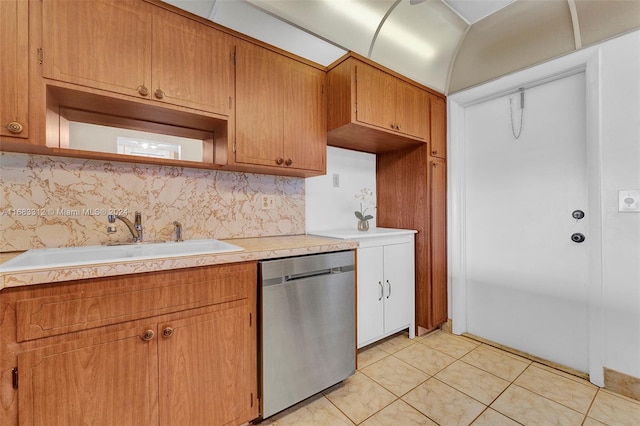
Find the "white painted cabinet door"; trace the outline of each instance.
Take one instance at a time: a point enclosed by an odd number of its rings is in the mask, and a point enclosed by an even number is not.
[[[358,267],[357,272],[357,345],[359,349],[363,344],[382,336],[384,332],[384,320],[383,309],[384,304],[383,285],[383,247],[377,247],[364,248],[358,249],[357,256]]]
[[[414,260],[413,245],[408,243],[384,246],[384,300],[385,304],[384,311],[385,324],[384,329],[385,334],[406,328],[408,324],[412,323],[414,312],[413,302],[414,284]]]

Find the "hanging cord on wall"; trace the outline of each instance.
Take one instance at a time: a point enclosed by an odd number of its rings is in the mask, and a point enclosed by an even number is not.
[[[513,117],[512,98],[509,98],[510,115],[512,132],[515,138],[518,140],[522,132],[523,127],[524,111],[524,88],[519,88],[520,96],[520,107],[521,109],[520,126],[518,131],[516,135],[514,122]]]

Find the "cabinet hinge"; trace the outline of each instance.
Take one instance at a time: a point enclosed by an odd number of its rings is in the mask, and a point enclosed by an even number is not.
[[[235,48],[230,52],[229,61],[229,62],[233,64],[234,66],[236,63],[236,55]]]
[[[250,393],[250,406],[253,407],[254,403],[253,397],[253,393]]]
[[[13,388],[17,390],[18,388],[18,369],[17,367],[12,369],[12,382]]]
[[[235,154],[236,150],[236,144],[234,141],[233,146],[233,151]]]
[[[354,112],[357,113],[357,103],[354,104],[355,106]]]
[[[43,64],[43,50],[42,48],[38,48],[37,50],[38,64],[41,65]]]
[[[249,316],[249,324],[251,328],[252,326],[252,313],[250,313]]]
[[[232,107],[232,98],[230,95],[229,100],[229,109],[233,108]]]

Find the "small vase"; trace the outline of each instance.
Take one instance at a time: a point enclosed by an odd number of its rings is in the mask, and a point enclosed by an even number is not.
[[[369,224],[367,220],[359,220],[358,223],[357,227],[358,231],[360,231],[365,232],[369,230]]]

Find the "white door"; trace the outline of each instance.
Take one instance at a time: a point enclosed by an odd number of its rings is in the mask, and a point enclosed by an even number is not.
[[[367,248],[359,248],[357,252],[357,344],[358,348],[383,335],[384,331],[383,320],[383,300],[384,296],[383,283],[383,247],[371,247]]]
[[[585,73],[580,73],[525,90],[524,121],[520,137],[516,140],[520,125],[520,94],[512,94],[465,108],[465,226],[467,274],[467,332],[584,372],[588,372],[587,261],[589,240],[588,229],[586,158]],[[574,242],[571,237],[579,233],[587,237],[583,243]],[[585,214],[584,219],[575,219],[571,213],[581,209]],[[512,98],[512,114],[508,105]]]
[[[385,290],[384,301],[384,313],[385,323],[384,330],[385,334],[406,328],[413,320],[414,310],[412,294],[414,285],[414,265],[411,261],[414,257],[413,248],[412,244],[405,243],[384,246],[384,286]]]

